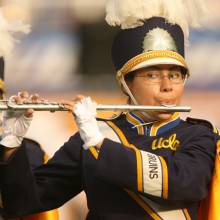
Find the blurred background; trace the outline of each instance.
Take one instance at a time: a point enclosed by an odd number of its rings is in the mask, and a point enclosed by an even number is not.
[[[32,93],[39,93],[42,97],[52,100],[58,101],[62,99],[71,99],[78,93],[92,96],[99,103],[123,103],[125,99],[120,92],[115,77],[115,72],[111,61],[110,52],[112,39],[116,32],[116,29],[108,26],[105,22],[105,9],[104,11],[105,0],[98,0],[94,1],[84,0],[39,0],[35,1],[27,0],[0,0],[0,5],[9,4],[16,4],[25,11],[15,7],[11,7],[10,13],[21,17],[32,26],[30,35],[20,37],[20,42],[17,44],[12,56],[6,60],[6,87],[9,95],[21,90],[26,90]],[[186,58],[191,70],[192,75],[186,85],[186,92],[183,100],[183,104],[192,106],[191,117],[204,118],[213,122],[220,129],[220,64],[219,60],[220,56],[220,0],[207,0],[210,12],[206,18],[202,18],[203,26],[200,30],[196,30],[191,31],[189,44],[187,48]],[[40,142],[43,147],[50,157],[58,149],[76,130],[76,128],[71,113],[37,113],[28,136]],[[85,196],[82,192],[78,197],[70,201],[61,208],[59,213],[61,220],[79,220],[84,219],[87,212]],[[189,115],[183,115],[184,118]]]

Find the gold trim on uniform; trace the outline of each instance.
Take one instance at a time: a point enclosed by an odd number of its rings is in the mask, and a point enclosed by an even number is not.
[[[49,157],[45,152],[44,157],[44,163],[47,163],[50,158]]]
[[[133,145],[130,144],[125,136],[121,130],[113,122],[109,121],[103,123],[110,129],[106,129],[102,123],[102,126],[105,131],[106,136],[109,137],[108,134],[110,134],[110,139],[119,143],[122,143],[127,147],[132,149],[136,152],[137,161],[137,165],[138,169],[137,172],[138,178],[137,176],[138,187],[139,189],[143,185],[142,181],[144,181],[144,177],[140,176],[145,174],[146,169],[144,169],[144,157],[147,157],[147,154],[152,155],[151,153],[139,150]],[[163,197],[165,199],[169,198],[168,197],[168,172],[167,165],[165,161],[162,157],[155,155],[155,156],[158,160],[157,164],[160,171],[160,172],[155,173],[161,176],[161,182],[160,180],[161,187],[156,187],[158,192],[160,191],[159,196],[159,197]],[[161,220],[162,218],[158,212],[157,207],[155,210],[155,207],[150,204],[145,199],[142,195],[139,195],[127,189],[124,189],[132,199],[151,216],[153,220],[154,219],[157,220]],[[180,214],[175,212],[177,211],[181,211],[181,212],[187,220],[190,220],[189,215],[187,209],[181,210],[173,210],[174,214]],[[98,160],[98,153],[94,147],[88,148],[96,160],[97,158]],[[139,154],[137,154],[137,152],[144,153],[142,154],[139,159]],[[141,191],[150,194],[149,192]],[[114,133],[114,135],[111,134]],[[145,163],[148,164],[150,163]]]
[[[162,220],[160,216],[158,215],[157,214],[150,206],[137,195],[134,192],[127,190],[126,191],[140,206],[155,220]]]
[[[59,216],[58,209],[53,209],[55,210],[46,211],[41,213],[37,213],[29,216],[27,216],[23,218],[20,219],[25,220],[58,220],[59,218]]]
[[[163,157],[159,156],[159,158],[161,162],[162,167],[163,181],[162,193],[162,197],[165,199],[168,199],[168,170],[166,162]]]
[[[96,147],[90,147],[89,149],[91,153],[92,153],[96,160],[97,158],[98,160],[98,153],[96,149],[94,148]]]
[[[113,122],[109,121],[107,121],[107,124],[117,133],[121,140],[123,144],[127,146],[130,145],[125,136],[122,132]]]
[[[120,138],[122,142],[125,146],[134,150],[136,155],[137,163],[137,190],[141,192],[143,192],[143,180],[142,165],[142,161],[141,152],[134,146],[129,143],[123,133],[113,122],[109,121],[106,123],[117,133]]]
[[[3,132],[3,128],[1,126],[0,128],[0,136],[2,136]]]
[[[191,220],[191,218],[189,214],[187,209],[185,209],[187,208],[183,209],[184,215],[185,213],[186,220]]]
[[[1,78],[0,81],[0,89],[4,91],[5,93],[5,84],[3,80]]]
[[[215,133],[219,135],[220,135],[220,133],[217,127],[214,126],[213,130],[214,132]]]
[[[143,115],[142,115],[139,113],[132,113],[137,117],[135,117],[129,112],[127,112],[126,115],[126,120],[135,127],[136,127],[137,130],[139,135],[144,135],[144,133],[145,125],[149,124],[150,125],[149,130],[150,128],[149,135],[150,136],[157,136],[159,129],[163,127],[164,126],[168,125],[168,124],[173,122],[178,119],[179,119],[180,116],[178,112],[173,113],[171,117],[172,118],[165,121],[161,122],[143,123]]]
[[[117,133],[120,138],[122,142],[125,146],[134,150],[136,154],[137,164],[137,190],[140,192],[144,192],[143,181],[144,172],[143,167],[143,155],[141,155],[141,151],[136,148],[135,146],[130,144],[123,133],[113,122],[109,121],[106,123]],[[163,176],[162,187],[162,197],[166,199],[168,198],[168,172],[167,165],[165,161],[162,157],[158,157],[157,155],[154,155],[160,159]]]
[[[219,216],[220,204],[220,140],[218,140],[216,148],[216,151],[215,164],[212,179],[209,190],[209,193],[207,197],[201,202],[199,210],[199,215],[198,219],[201,220],[207,219],[210,220],[219,220],[220,214]]]
[[[177,112],[173,114],[171,118],[172,119],[167,120],[163,122],[157,122],[153,123],[152,128],[151,126],[150,136],[155,136],[157,135],[157,131],[160,130],[158,129],[165,125],[171,122],[177,120],[175,119],[179,118],[179,113]]]
[[[141,122],[128,112],[127,114],[126,112],[126,118],[129,123],[130,123],[134,126],[136,126],[138,127],[136,127],[139,135],[143,135],[144,133],[144,126],[137,126],[137,125],[143,124]]]
[[[157,58],[170,58],[174,59],[178,61],[187,69],[188,69],[188,67],[186,63],[184,58],[178,53],[173,51],[163,50],[155,50],[157,51],[152,51],[145,53],[140,54],[131,59],[126,63],[124,65],[117,73],[117,77],[125,76],[125,75],[131,71],[134,67],[143,62]]]

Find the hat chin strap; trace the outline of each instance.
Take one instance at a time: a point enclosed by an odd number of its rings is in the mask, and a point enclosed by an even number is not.
[[[131,99],[134,104],[134,105],[138,105],[138,103],[133,95],[130,90],[128,86],[127,85],[127,84],[124,79],[124,76],[122,75],[119,80],[120,80],[121,83],[127,93]],[[148,122],[152,122],[152,118],[150,116],[147,112],[141,112],[142,115],[146,118]]]

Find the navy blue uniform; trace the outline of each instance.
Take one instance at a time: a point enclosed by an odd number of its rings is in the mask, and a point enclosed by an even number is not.
[[[23,146],[25,149],[27,156],[30,168],[32,169],[39,166],[44,163],[44,158],[45,154],[43,150],[41,148],[40,144],[33,140],[25,138],[23,141]],[[3,214],[3,210],[1,206],[0,211],[0,219],[3,219],[2,214]]]
[[[10,159],[7,164],[2,164],[0,168],[4,170],[4,182],[2,182],[2,192],[5,211],[9,214],[24,215],[36,212],[53,209],[60,206],[83,190],[86,194],[89,211],[87,220],[120,220],[124,219],[128,220],[175,219],[191,219],[196,220],[199,203],[207,194],[214,166],[215,153],[218,137],[211,129],[195,120],[183,121],[176,114],[169,122],[145,124],[137,114],[128,113],[111,120],[102,120],[98,122],[101,130],[105,137],[104,141],[100,150],[93,147],[86,151],[82,147],[83,143],[78,132],[73,136],[59,149],[48,163],[37,168],[31,172],[23,144]]]

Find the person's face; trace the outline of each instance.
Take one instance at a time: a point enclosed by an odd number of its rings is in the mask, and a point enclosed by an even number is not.
[[[177,66],[173,65],[159,65],[137,70],[134,77],[132,81],[128,82],[128,85],[138,104],[143,105],[151,105],[155,106],[168,105],[179,105],[182,97],[184,86],[184,81],[182,78],[181,68]],[[155,112],[148,112],[152,120],[157,120],[161,121],[170,119],[172,117],[172,113],[159,112],[153,111]],[[181,79],[177,80],[179,76]]]

